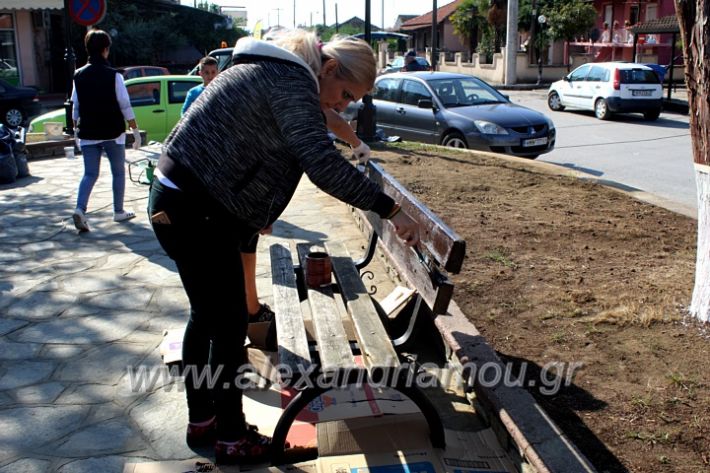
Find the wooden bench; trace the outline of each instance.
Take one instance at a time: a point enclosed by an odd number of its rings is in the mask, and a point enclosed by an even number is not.
[[[270,247],[274,304],[277,325],[278,355],[282,384],[299,391],[284,411],[274,431],[273,440],[272,463],[276,465],[283,463],[286,436],[298,413],[314,399],[332,388],[371,382],[393,388],[410,398],[418,407],[428,423],[432,445],[439,448],[445,448],[444,429],[436,409],[408,375],[413,366],[401,363],[396,349],[405,343],[412,334],[417,316],[424,304],[435,313],[446,312],[454,288],[446,273],[460,271],[465,249],[465,243],[434,214],[379,167],[371,162],[367,169],[370,178],[378,181],[389,195],[420,223],[422,230],[420,249],[409,248],[397,237],[391,224],[368,211],[367,219],[373,229],[365,258],[355,263],[342,242],[327,242],[324,249],[331,257],[335,284],[317,289],[306,288],[302,271],[306,254],[315,249],[309,244],[296,244],[296,259],[287,245],[275,244]],[[405,275],[415,293],[416,303],[405,334],[394,339],[386,330],[387,321],[368,293],[359,273],[372,260],[378,240],[398,271]],[[313,340],[309,341],[300,304],[304,299],[308,300],[313,328]],[[355,343],[351,344],[342,320],[342,312],[347,313],[354,329]],[[358,364],[354,357],[361,354],[362,363]]]

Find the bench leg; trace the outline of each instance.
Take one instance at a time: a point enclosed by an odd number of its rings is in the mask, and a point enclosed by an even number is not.
[[[282,414],[275,428],[272,439],[271,450],[271,462],[272,466],[277,466],[284,463],[284,455],[286,438],[291,426],[299,413],[313,400],[330,389],[315,386],[299,392],[289,403]]]
[[[430,439],[433,447],[438,448],[445,449],[445,436],[443,424],[437,410],[430,400],[425,395],[422,390],[415,386],[407,386],[401,381],[396,385],[395,389],[410,398],[419,409],[426,419],[430,432]]]

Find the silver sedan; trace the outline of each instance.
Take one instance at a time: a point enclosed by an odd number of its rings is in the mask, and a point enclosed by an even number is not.
[[[556,133],[554,125],[546,115],[522,106],[511,103],[509,99],[480,79],[468,75],[439,72],[404,72],[381,76],[376,79],[373,100],[376,110],[377,126],[390,136],[396,135],[405,140],[463,148],[477,149],[504,153],[533,159],[554,149]],[[347,118],[355,118],[360,102],[349,106],[345,114]]]

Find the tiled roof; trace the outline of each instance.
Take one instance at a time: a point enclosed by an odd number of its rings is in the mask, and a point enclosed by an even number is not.
[[[427,26],[431,26],[432,22],[432,11],[429,12],[404,22],[401,27],[402,30],[410,30],[419,29]],[[449,17],[464,0],[456,0],[437,9],[437,23],[441,23]]]
[[[680,32],[679,24],[676,15],[671,15],[641,23],[639,23],[628,28],[629,31],[633,33],[649,34],[658,33],[676,33]]]

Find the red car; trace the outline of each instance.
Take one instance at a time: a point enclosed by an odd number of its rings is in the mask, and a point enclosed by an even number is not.
[[[170,72],[167,68],[154,66],[131,66],[127,67],[119,68],[118,69],[124,77],[124,79],[129,79],[148,76],[170,75]]]

